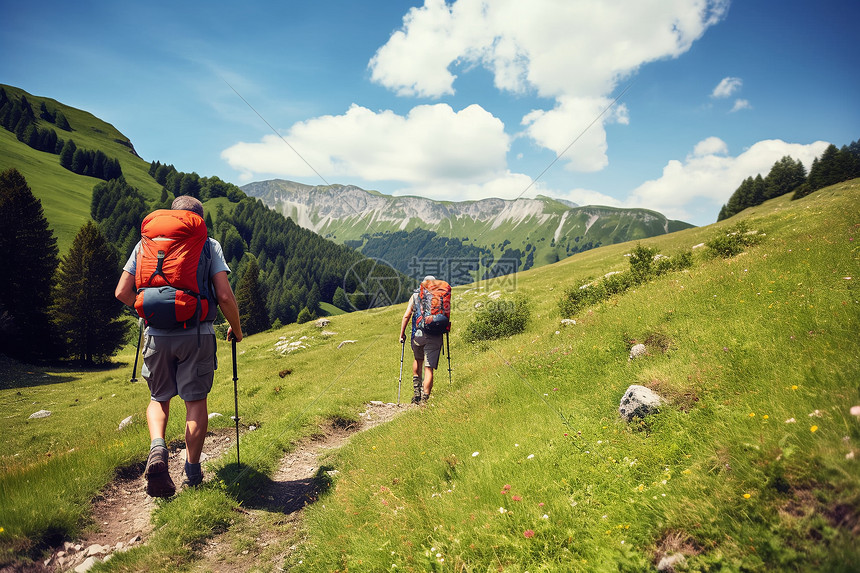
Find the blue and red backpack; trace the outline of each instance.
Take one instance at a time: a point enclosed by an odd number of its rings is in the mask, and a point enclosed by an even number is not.
[[[198,214],[184,210],[161,209],[149,214],[143,221],[141,227],[141,242],[136,261],[135,285],[137,290],[135,309],[148,325],[160,329],[199,327],[200,322],[214,320],[217,312],[217,304],[209,277],[211,250],[205,221]]]

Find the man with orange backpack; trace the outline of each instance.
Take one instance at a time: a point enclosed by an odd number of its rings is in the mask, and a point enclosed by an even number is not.
[[[120,301],[134,308],[146,322],[142,375],[147,381],[151,396],[146,412],[151,442],[145,473],[148,496],[169,497],[176,491],[168,470],[168,454],[165,437],[171,399],[177,395],[186,403],[186,440],[185,486],[195,486],[203,481],[200,458],[208,426],[207,396],[211,389],[217,364],[215,334],[213,323],[219,306],[230,325],[227,338],[238,342],[243,339],[237,302],[227,278],[229,270],[219,243],[207,235],[201,201],[189,196],[179,196],[173,202],[170,210],[158,210],[147,216],[141,226],[141,238],[124,267],[115,294]]]
[[[411,297],[401,323],[400,338],[401,344],[405,344],[405,330],[411,319],[412,328],[411,335],[411,346],[414,358],[413,367],[413,386],[414,394],[411,404],[426,404],[433,387],[434,375],[442,349],[444,335],[450,331],[450,305],[451,287],[446,281],[438,280],[433,275],[427,275]],[[423,384],[421,376],[423,364]]]

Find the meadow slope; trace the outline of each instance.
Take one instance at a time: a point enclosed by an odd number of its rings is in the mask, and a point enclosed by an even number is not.
[[[230,453],[204,468],[217,479],[157,506],[150,543],[118,556],[102,567],[108,570],[195,569],[202,541],[216,533],[227,534],[234,562],[258,570],[325,571],[639,571],[653,569],[662,558],[681,554],[680,571],[851,571],[860,560],[860,473],[857,462],[860,421],[848,411],[860,402],[858,379],[860,180],[829,187],[797,202],[781,197],[720,223],[641,241],[669,256],[710,240],[741,219],[766,236],[762,243],[731,259],[709,259],[697,248],[690,271],[671,273],[579,313],[574,324],[562,326],[557,305],[564,289],[626,267],[633,243],[602,247],[520,275],[455,289],[451,351],[453,382],[443,358],[431,403],[357,436],[324,460],[317,477],[326,493],[308,508],[300,530],[283,531],[284,563],[258,559],[274,551],[243,532],[258,529],[241,510],[294,444],[330,420],[351,420],[370,400],[396,401],[401,348],[396,339],[404,305],[333,317],[326,336],[310,322],[249,337],[239,345],[239,406],[243,426],[258,427],[242,436],[242,469]],[[1,363],[6,440],[0,458],[0,542],[5,560],[38,558],[45,547],[76,535],[88,524],[88,503],[119,469],[141,461],[148,441],[143,413],[148,397],[144,386],[128,382],[134,347],[120,354],[118,368],[96,372],[61,371]],[[524,334],[468,346],[460,337],[476,305],[493,291],[514,292],[529,301],[532,319]],[[629,384],[647,385],[669,400],[660,413],[640,423],[624,424],[616,409]],[[225,343],[209,410],[225,413],[212,426],[229,426],[233,405],[229,350]],[[168,433],[181,440],[182,406],[175,407]],[[650,348],[645,359],[628,360],[629,348],[637,340]],[[284,355],[274,349],[282,340],[304,347]],[[31,421],[28,415],[43,408],[54,414]],[[276,528],[284,516],[274,515],[262,526]],[[131,414],[134,422],[121,432],[116,425]],[[407,401],[410,380],[406,366],[403,387]]]

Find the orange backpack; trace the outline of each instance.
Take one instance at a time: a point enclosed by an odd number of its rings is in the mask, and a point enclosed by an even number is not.
[[[444,280],[429,280],[421,283],[418,293],[419,308],[417,313],[416,328],[423,330],[425,334],[440,335],[449,332],[451,327],[450,315],[451,286]]]
[[[136,260],[135,284],[137,291],[135,308],[140,316],[146,320],[147,324],[156,328],[169,328],[198,326],[201,321],[214,320],[217,309],[208,276],[211,253],[206,226],[202,217],[190,211],[161,209],[152,213],[143,220],[141,227],[141,241]]]

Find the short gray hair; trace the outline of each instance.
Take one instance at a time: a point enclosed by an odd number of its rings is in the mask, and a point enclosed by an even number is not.
[[[185,210],[193,212],[202,217],[204,216],[203,207],[202,203],[197,199],[188,195],[177,196],[172,202],[171,209],[176,210]]]

